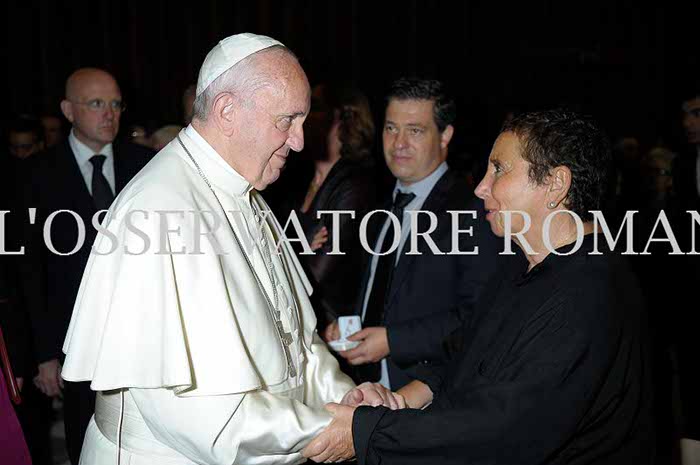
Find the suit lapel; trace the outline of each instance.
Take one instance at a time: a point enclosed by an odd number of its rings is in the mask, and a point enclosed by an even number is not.
[[[405,255],[410,249],[410,234],[409,234],[393,273],[388,297],[385,304],[385,309],[390,306],[413,264],[418,255]],[[450,184],[451,174],[449,170],[438,180],[423,204],[420,210],[433,212],[439,215],[446,202]],[[418,231],[426,231],[429,224],[429,218],[425,215],[419,215],[418,220]],[[419,253],[430,253],[422,247],[419,247]]]
[[[58,157],[56,165],[56,179],[66,180],[64,185],[68,188],[64,191],[76,204],[86,208],[93,211],[94,207],[93,201],[75,156],[68,141],[66,140],[63,147],[63,154]]]

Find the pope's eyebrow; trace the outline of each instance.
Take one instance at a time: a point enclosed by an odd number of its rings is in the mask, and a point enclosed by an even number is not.
[[[279,115],[280,118],[287,118],[294,119],[298,117],[303,116],[307,113],[302,111],[296,111],[298,112],[291,113],[287,113]]]

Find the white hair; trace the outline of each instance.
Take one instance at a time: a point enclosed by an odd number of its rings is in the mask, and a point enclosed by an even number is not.
[[[254,105],[252,96],[257,90],[270,84],[274,77],[259,69],[257,57],[261,54],[276,51],[283,51],[296,59],[295,55],[285,47],[278,44],[250,55],[237,63],[212,82],[202,93],[195,98],[193,108],[193,118],[202,121],[206,121],[217,96],[225,92],[232,93],[244,105],[250,106]]]

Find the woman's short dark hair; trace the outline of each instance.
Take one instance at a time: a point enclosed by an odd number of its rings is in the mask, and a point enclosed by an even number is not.
[[[611,157],[609,141],[605,134],[592,119],[566,110],[551,110],[521,114],[504,123],[501,132],[512,132],[517,135],[522,146],[521,156],[530,163],[529,178],[538,185],[542,185],[553,169],[559,166],[566,166],[571,172],[571,184],[566,200],[566,207],[585,220],[593,218],[589,211],[601,209],[608,167]]]
[[[403,77],[394,81],[390,87],[386,97],[386,102],[387,106],[391,99],[402,100],[430,100],[434,102],[434,120],[439,131],[443,132],[447,126],[453,123],[456,117],[456,105],[453,99],[447,95],[444,84],[437,80],[431,80],[412,77]]]

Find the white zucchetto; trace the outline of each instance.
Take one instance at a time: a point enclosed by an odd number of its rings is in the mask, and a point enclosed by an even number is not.
[[[284,46],[281,42],[266,36],[249,33],[242,33],[227,37],[219,42],[207,55],[200,69],[196,91],[196,96],[198,96],[215,80],[225,72],[243,59],[261,50],[277,45]]]

